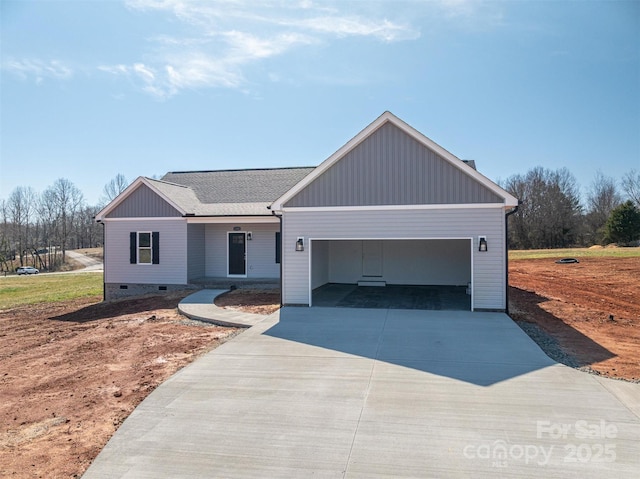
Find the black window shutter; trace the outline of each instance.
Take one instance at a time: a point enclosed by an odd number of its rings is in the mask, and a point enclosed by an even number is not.
[[[159,232],[152,232],[152,263],[154,264],[158,264],[160,263],[159,242]]]
[[[130,263],[132,264],[136,264],[137,262],[137,233],[135,232],[130,232]]]
[[[275,236],[275,263],[280,265],[281,261],[281,233],[276,231]]]

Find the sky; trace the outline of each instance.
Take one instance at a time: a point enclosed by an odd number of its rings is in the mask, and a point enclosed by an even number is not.
[[[161,177],[165,172],[318,165],[385,111],[391,112],[461,159],[475,160],[479,171],[496,182],[537,167],[569,169],[585,193],[598,171],[617,180],[633,168],[640,170],[640,1],[527,1],[433,0],[429,1],[139,0],[30,1],[0,0],[0,199],[6,199],[17,186],[31,187],[40,194],[58,178],[66,178],[82,191],[88,205],[99,204],[105,185],[119,173],[131,181],[140,176]]]

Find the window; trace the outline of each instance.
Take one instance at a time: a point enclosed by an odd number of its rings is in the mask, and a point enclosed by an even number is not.
[[[275,263],[280,265],[281,261],[281,233],[276,231],[275,236]]]
[[[159,264],[159,232],[130,232],[130,264]]]
[[[151,234],[150,232],[138,232],[138,264],[151,264],[152,255]]]

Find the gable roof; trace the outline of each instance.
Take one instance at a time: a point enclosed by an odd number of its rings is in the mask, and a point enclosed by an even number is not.
[[[518,204],[518,200],[496,184],[475,170],[475,163],[469,164],[461,160],[391,113],[387,111],[380,116],[321,164],[311,173],[271,204],[271,210],[280,211],[291,200],[304,190],[332,167],[374,134],[385,125],[391,124],[419,143],[433,152],[444,161],[458,170],[464,175],[481,185],[504,202],[504,207],[513,207]]]
[[[137,177],[128,187],[96,214],[95,219],[98,221],[104,220],[107,216],[115,212],[118,208],[128,198],[142,187],[146,187],[155,193],[161,199],[180,214],[185,215],[186,213],[184,197],[189,194],[184,187],[177,185],[158,185],[159,181],[144,177]]]
[[[143,184],[183,216],[271,216],[268,206],[279,196],[283,194],[312,171],[314,167],[293,167],[287,168],[204,171],[169,172],[160,180],[143,177],[139,177],[116,198],[96,215],[96,220],[102,220],[112,213]]]

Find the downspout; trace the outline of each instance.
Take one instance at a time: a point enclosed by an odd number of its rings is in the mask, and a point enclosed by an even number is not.
[[[271,211],[272,215],[276,216],[279,220],[280,226],[280,266],[279,264],[280,270],[280,280],[279,278],[280,286],[280,306],[282,309],[283,303],[283,265],[282,267],[283,261],[283,250],[282,246],[283,244],[282,221],[282,215],[278,215],[275,211]]]
[[[508,247],[508,217],[513,214],[517,212],[519,207],[522,203],[522,201],[518,199],[518,205],[517,205],[505,214],[505,312],[508,316],[509,312],[509,270]]]

